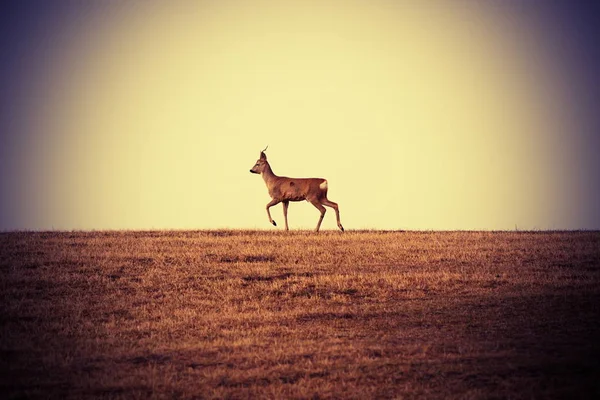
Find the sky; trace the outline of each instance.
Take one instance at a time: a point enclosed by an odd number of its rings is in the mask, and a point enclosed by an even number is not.
[[[600,229],[600,77],[600,49],[594,38],[600,37],[600,8],[592,2],[566,1],[377,0],[281,1],[259,0],[191,1],[85,0],[24,0],[2,2],[0,16],[0,230],[209,229],[283,229],[282,206],[270,209],[279,228],[270,226],[264,207],[270,199],[261,177],[248,173],[265,145],[272,170],[281,176],[327,178],[330,199],[338,203],[345,229],[464,230],[525,230]],[[313,229],[319,212],[307,202],[290,204],[290,229]],[[329,209],[321,229],[336,229],[334,211]]]

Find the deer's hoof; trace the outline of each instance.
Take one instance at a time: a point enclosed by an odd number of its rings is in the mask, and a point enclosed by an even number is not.
[[[276,222],[273,220],[272,223],[274,226],[277,226]]]
[[[340,228],[343,233],[344,231],[344,230],[343,226],[340,225],[339,228]]]

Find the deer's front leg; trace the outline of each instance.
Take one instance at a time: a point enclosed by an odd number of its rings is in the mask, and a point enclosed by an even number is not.
[[[287,231],[289,230],[288,225],[287,213],[288,209],[289,201],[283,201],[283,208],[285,223],[285,230]]]
[[[272,219],[269,208],[279,203],[281,201],[279,200],[273,199],[266,205],[266,209],[270,223],[271,223],[275,226],[277,226],[275,221]]]

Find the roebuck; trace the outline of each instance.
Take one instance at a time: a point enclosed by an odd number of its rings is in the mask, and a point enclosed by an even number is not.
[[[269,208],[279,203],[283,203],[283,207],[285,222],[285,229],[289,230],[288,225],[287,212],[290,201],[299,201],[306,200],[315,206],[320,212],[320,216],[315,231],[318,232],[326,211],[325,206],[333,208],[336,214],[337,225],[341,231],[345,231],[340,221],[339,209],[338,204],[327,199],[327,195],[328,185],[327,180],[320,178],[295,178],[281,177],[274,174],[268,162],[265,153],[266,149],[260,152],[260,157],[250,172],[257,174],[261,174],[266,184],[269,194],[272,199],[266,206],[269,221],[276,227],[276,223],[271,217]]]

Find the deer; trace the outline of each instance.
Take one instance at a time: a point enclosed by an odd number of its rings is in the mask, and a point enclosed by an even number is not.
[[[282,202],[285,222],[285,230],[289,231],[287,214],[289,202],[306,200],[316,207],[320,212],[320,216],[315,231],[318,232],[326,212],[325,206],[331,207],[335,210],[338,227],[343,233],[344,229],[340,221],[340,217],[338,204],[332,201],[327,198],[328,184],[327,180],[322,178],[292,178],[275,175],[268,161],[265,152],[269,146],[260,152],[260,156],[255,165],[250,170],[251,173],[260,174],[264,180],[270,196],[273,199],[266,205],[266,209],[269,221],[272,225],[277,226],[276,222],[272,219],[269,208]]]

